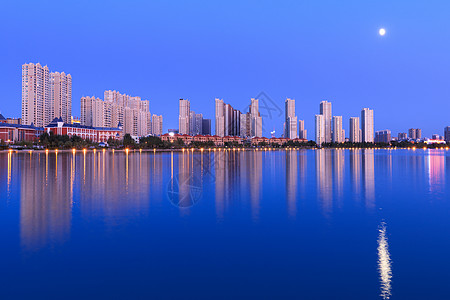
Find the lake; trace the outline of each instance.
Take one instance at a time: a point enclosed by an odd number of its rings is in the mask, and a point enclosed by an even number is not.
[[[173,152],[78,151],[74,153],[36,152],[0,152],[0,235],[1,299],[312,299],[450,299],[450,150],[289,150],[216,150]]]

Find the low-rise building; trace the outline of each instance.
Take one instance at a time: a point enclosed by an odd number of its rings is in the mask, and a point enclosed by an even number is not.
[[[12,142],[18,142],[27,141],[34,142],[39,140],[39,136],[44,132],[44,128],[40,127],[35,127],[33,124],[29,125],[14,124],[6,123],[0,123],[0,141],[9,143]]]
[[[83,139],[90,140],[96,142],[106,142],[110,138],[118,140],[123,138],[123,134],[122,125],[119,123],[117,128],[97,127],[81,125],[82,124],[70,124],[66,123],[60,118],[55,118],[52,122],[45,127],[45,131],[50,134],[51,132],[56,135],[67,135],[70,137],[77,136]]]

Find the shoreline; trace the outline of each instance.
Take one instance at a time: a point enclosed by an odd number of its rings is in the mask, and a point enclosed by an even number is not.
[[[411,151],[424,150],[441,150],[448,151],[450,149],[447,145],[446,147],[426,148],[418,148],[414,147],[408,148],[399,148],[401,147],[393,148],[388,147],[360,148],[294,148],[273,148],[269,147],[261,148],[199,148],[188,148],[166,149],[106,149],[108,148],[100,149],[8,149],[0,150],[0,153],[72,153],[82,153],[109,152],[116,153],[114,152],[125,153],[149,153],[184,152],[199,152],[244,151],[281,151],[304,150],[312,150],[316,151],[325,150],[407,150]]]

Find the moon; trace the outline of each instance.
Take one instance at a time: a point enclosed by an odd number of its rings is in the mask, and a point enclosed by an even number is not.
[[[384,28],[380,28],[379,30],[379,34],[380,36],[384,36],[386,34],[386,30]]]

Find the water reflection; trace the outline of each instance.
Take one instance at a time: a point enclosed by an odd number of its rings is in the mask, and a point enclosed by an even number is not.
[[[332,181],[333,169],[332,158],[333,150],[321,149],[315,152],[316,154],[315,158],[316,166],[316,177],[318,196],[319,200],[321,204],[322,210],[325,215],[329,215],[332,211],[333,205],[333,179]]]
[[[44,161],[29,157],[32,167],[27,163],[22,163],[20,169],[21,179],[20,184],[21,188],[20,207],[20,228],[21,242],[22,246],[25,251],[36,250],[43,248],[49,245],[53,245],[64,242],[69,238],[72,212],[72,207],[73,187],[71,174],[73,159],[71,156],[66,156],[58,157],[58,154],[45,154]],[[45,168],[41,164],[45,163]]]
[[[374,149],[364,149],[362,159],[363,173],[364,187],[365,195],[366,207],[372,210],[375,206],[375,183],[374,160]]]
[[[286,194],[287,208],[289,216],[294,217],[297,211],[297,201],[298,199],[297,194],[298,172],[298,151],[285,151],[286,158],[285,156],[286,180]]]
[[[238,151],[230,150],[192,151],[163,153],[92,151],[61,153],[50,152],[22,153],[8,152],[0,155],[2,168],[1,173],[2,186],[7,195],[14,186],[20,186],[20,221],[21,241],[24,249],[37,249],[53,244],[66,241],[70,236],[74,206],[84,220],[101,220],[104,225],[111,227],[128,222],[134,217],[148,215],[151,205],[167,205],[168,184],[171,179],[178,175],[185,184],[179,187],[179,195],[191,195],[196,191],[201,192],[202,202],[212,207],[218,220],[224,219],[229,211],[238,207],[250,218],[255,221],[259,220],[263,210],[277,203],[285,205],[288,217],[295,217],[299,210],[299,200],[303,198],[302,206],[320,208],[323,217],[331,217],[335,208],[341,210],[347,205],[356,205],[345,200],[358,198],[367,209],[375,208],[375,183],[395,182],[397,178],[406,178],[414,184],[408,184],[408,189],[428,188],[434,193],[445,193],[445,169],[450,159],[444,150],[430,150],[423,152],[400,152],[396,155],[386,152],[376,155],[373,149],[362,150],[269,151],[253,150]],[[194,209],[180,207],[181,214],[187,214]],[[307,159],[314,159],[314,164],[307,170]],[[398,182],[392,186],[398,188],[405,182]]]
[[[391,261],[389,250],[388,240],[386,230],[386,225],[383,221],[379,226],[378,245],[377,249],[378,253],[378,268],[380,280],[380,289],[381,293],[380,296],[384,299],[389,299],[391,295],[391,282],[392,278]]]
[[[438,192],[442,192],[443,188],[445,184],[445,152],[442,150],[427,150],[426,157],[426,162],[425,160],[427,170],[428,178],[429,190],[434,193]]]

